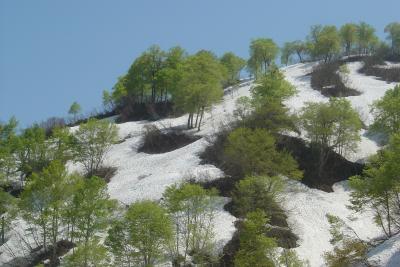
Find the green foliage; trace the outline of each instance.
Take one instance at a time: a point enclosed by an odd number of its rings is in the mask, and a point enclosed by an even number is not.
[[[60,162],[54,161],[40,173],[34,173],[31,180],[27,184],[21,196],[20,206],[23,218],[29,223],[30,223],[36,227],[31,230],[33,235],[38,234],[32,232],[36,230],[39,234],[45,251],[49,242],[52,246],[52,252],[51,261],[55,263],[56,259],[57,242],[60,241],[60,232],[62,225],[62,218],[64,210],[67,208],[67,200],[72,191],[72,187],[69,181],[69,178],[64,166]]]
[[[165,210],[156,203],[149,201],[144,201],[142,202],[131,205],[126,215],[126,223],[128,224],[130,236],[130,244],[137,249],[138,253],[141,255],[143,264],[146,266],[150,266],[154,264],[155,260],[160,259],[164,252],[167,244],[171,241],[172,235],[172,224],[170,219]]]
[[[295,87],[285,80],[283,73],[276,68],[271,68],[263,75],[258,78],[255,86],[251,89],[252,97],[256,107],[262,105],[266,102],[271,102],[276,101],[280,103],[294,95],[296,91]]]
[[[400,160],[400,135],[395,133],[392,137],[387,147],[372,158],[361,176],[355,176],[350,178],[349,183],[350,187],[354,190],[351,195],[352,208],[357,211],[367,208],[372,208],[375,213],[375,222],[381,227],[385,234],[389,237],[398,232],[400,228],[399,220],[400,206],[399,198],[400,190],[400,183],[398,175],[400,171],[400,166],[398,163]]]
[[[340,50],[340,39],[339,34],[335,26],[328,26],[314,25],[311,29],[309,36],[307,37],[308,41],[308,48],[311,54],[314,59],[322,59],[326,62],[330,61],[335,55],[337,55]]]
[[[349,56],[357,41],[357,25],[353,23],[346,23],[341,27],[339,32],[341,40],[341,43],[344,49],[347,56]]]
[[[113,209],[116,205],[114,201],[110,200],[107,191],[107,186],[103,179],[94,176],[90,178],[81,178],[77,179],[74,185],[74,189],[70,196],[68,203],[69,204],[64,216],[66,223],[70,226],[71,230],[69,234],[72,241],[85,244],[87,245],[95,236],[103,231],[107,227],[108,219]]]
[[[15,153],[17,146],[16,128],[18,123],[15,118],[11,118],[6,124],[0,124],[0,185],[9,182],[10,176],[14,174],[17,170],[16,169],[16,165],[14,153]]]
[[[133,264],[143,266],[154,266],[154,264],[162,259],[172,238],[173,233],[171,220],[165,209],[155,202],[149,201],[141,201],[131,205],[128,210],[123,219],[116,221],[109,230],[107,238],[105,243],[112,253],[114,257],[114,265],[123,266],[132,266]]]
[[[68,112],[69,114],[74,116],[75,119],[76,117],[81,111],[81,106],[76,101],[72,103]]]
[[[239,251],[235,254],[234,265],[236,267],[274,267],[275,249],[277,245],[274,239],[265,236],[267,219],[266,215],[260,210],[248,213],[243,224],[240,236],[240,246]]]
[[[255,39],[251,41],[250,48],[250,57],[247,64],[251,73],[257,76],[261,74],[265,74],[270,66],[273,64],[279,52],[279,48],[272,39],[258,38],[260,39]]]
[[[102,99],[103,105],[107,111],[110,110],[112,110],[114,107],[114,101],[112,96],[110,92],[106,90],[103,90],[103,94]]]
[[[109,122],[104,120],[89,119],[86,123],[80,125],[74,136],[76,140],[74,148],[74,160],[82,164],[86,171],[86,175],[90,177],[96,173],[102,165],[105,157],[113,144],[117,141],[118,133],[115,124]]]
[[[374,115],[374,122],[371,126],[371,130],[375,132],[382,132],[389,136],[396,133],[400,132],[400,85],[397,85],[395,88],[388,90],[382,98],[374,102],[373,106],[372,111]]]
[[[229,161],[242,168],[244,174],[255,175],[267,175],[274,176],[280,174],[293,178],[301,178],[302,174],[297,168],[297,163],[288,152],[279,152],[276,150],[274,137],[266,130],[262,129],[255,129],[239,128],[235,130],[228,136],[224,152]]]
[[[0,247],[4,242],[5,244],[5,237],[6,233],[9,229],[11,221],[15,218],[17,209],[16,207],[17,201],[17,199],[12,196],[8,193],[4,192],[2,188],[0,188]]]
[[[188,128],[192,128],[198,126],[199,131],[205,109],[220,100],[223,94],[221,83],[223,79],[223,69],[217,58],[210,51],[201,51],[196,54],[187,58],[183,66],[182,78],[179,83],[179,86],[174,93],[173,98],[176,106],[189,114],[188,123]],[[197,114],[195,126],[193,123],[193,117],[195,113]]]
[[[237,83],[240,77],[240,71],[244,68],[246,64],[245,60],[237,56],[232,52],[226,52],[220,59],[221,64],[226,68],[227,72],[227,77],[226,81],[224,85],[226,86],[233,85]]]
[[[92,266],[101,267],[106,267],[110,266],[109,261],[109,256],[106,247],[100,244],[97,239],[91,241],[86,245],[80,245],[74,250],[72,254],[66,256],[62,265],[66,267],[77,267],[75,266],[88,267]]]
[[[218,203],[217,198],[217,193],[215,189],[207,190],[198,185],[185,183],[180,185],[174,185],[167,188],[163,194],[164,204],[172,218],[175,228],[174,240],[170,245],[170,252],[173,262],[181,261],[186,262],[189,253],[196,255],[214,255],[214,227],[215,207]],[[200,261],[203,257],[197,257]]]
[[[17,140],[17,146],[16,155],[18,162],[18,169],[21,173],[21,175],[28,176],[34,172],[40,172],[43,168],[47,166],[52,159],[49,153],[49,145],[46,141],[45,130],[36,125],[32,127],[24,130],[20,137]]]
[[[236,185],[236,187],[232,197],[236,213],[240,216],[245,216],[248,212],[253,211],[257,209],[261,210],[267,214],[267,215],[271,215],[271,213],[275,208],[276,203],[278,195],[283,191],[284,183],[280,177],[276,176],[271,177],[267,176],[249,176],[244,179],[239,181]]]
[[[388,35],[387,39],[389,39],[391,43],[391,48],[393,53],[399,55],[400,55],[400,23],[398,22],[392,22],[386,26],[384,30]]]
[[[320,152],[319,172],[321,173],[328,158],[330,151],[333,150],[341,154],[355,150],[360,139],[359,132],[361,130],[362,124],[358,114],[351,106],[350,102],[343,98],[331,98],[328,103],[307,103],[303,109],[300,120],[303,128],[312,145],[316,146]]]
[[[280,265],[286,267],[304,267],[308,266],[309,267],[310,265],[308,261],[303,261],[300,259],[299,258],[295,250],[291,249],[283,249],[283,250],[278,260]]]
[[[357,37],[359,49],[359,54],[367,54],[374,50],[375,46],[380,42],[375,34],[375,29],[370,25],[364,22],[361,22],[357,27]]]
[[[353,240],[349,240],[344,242],[342,246],[334,248],[333,252],[329,252],[324,254],[325,261],[328,267],[348,267],[353,266],[358,263],[365,261],[366,256],[368,247],[365,243],[358,241]]]

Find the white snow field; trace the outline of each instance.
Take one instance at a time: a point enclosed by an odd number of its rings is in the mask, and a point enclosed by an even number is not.
[[[161,128],[175,127],[185,129],[187,117],[183,116],[178,118],[166,119],[155,122],[141,121],[118,124],[119,137],[125,141],[113,146],[107,157],[105,164],[117,167],[118,171],[107,186],[110,196],[124,204],[129,204],[135,201],[145,199],[159,200],[167,186],[180,182],[188,178],[205,179],[213,179],[223,176],[222,171],[211,165],[200,165],[199,153],[204,150],[207,145],[206,138],[219,130],[222,125],[230,121],[235,107],[235,101],[238,97],[250,95],[251,84],[247,82],[243,86],[229,94],[225,95],[223,101],[205,113],[204,123],[200,132],[192,131],[202,138],[184,147],[167,153],[157,154],[138,153],[137,149],[142,141],[142,134],[146,125],[155,124]],[[365,240],[379,237],[383,234],[374,223],[370,212],[355,214],[347,208],[350,192],[345,181],[334,185],[334,192],[328,193],[315,189],[311,189],[296,181],[289,181],[281,203],[283,207],[288,213],[288,221],[294,233],[299,236],[299,246],[296,250],[301,258],[309,261],[312,267],[324,266],[323,253],[331,250],[329,227],[326,217],[327,213],[340,217],[360,235]],[[396,84],[391,84],[357,73],[357,69],[361,67],[360,63],[356,62],[347,64],[350,70],[347,80],[350,86],[362,92],[360,96],[348,98],[361,115],[367,125],[371,122],[371,115],[369,111],[369,105],[384,94],[386,90],[392,88]],[[311,87],[308,74],[316,63],[294,64],[282,69],[287,80],[297,88],[298,94],[285,102],[292,112],[297,113],[307,101],[317,102],[329,100]],[[400,258],[400,236],[391,239],[370,251],[370,259],[379,266],[399,266]],[[217,208],[215,232],[219,250],[230,240],[235,230],[234,224],[235,218],[223,209],[223,204],[229,199],[222,199],[221,203]],[[347,156],[352,161],[362,160],[375,153],[379,148],[375,141],[368,139],[361,131],[362,139],[357,153]],[[3,245],[0,249],[0,267],[12,258]],[[8,241],[7,246],[17,246],[19,238],[15,235]],[[70,164],[69,170],[79,170],[81,166]]]

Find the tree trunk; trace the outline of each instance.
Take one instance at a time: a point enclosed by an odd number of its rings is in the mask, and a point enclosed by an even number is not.
[[[5,216],[1,217],[1,240],[0,245],[5,243],[5,217],[3,217]]]
[[[203,118],[204,112],[204,108],[205,110],[204,105],[201,110],[201,114],[199,123],[198,127],[198,131],[200,131],[201,123]]]

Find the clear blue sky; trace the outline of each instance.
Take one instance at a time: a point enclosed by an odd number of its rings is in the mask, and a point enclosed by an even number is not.
[[[379,37],[384,38],[383,27],[390,22],[400,20],[400,0],[301,0],[284,1],[250,0],[245,1],[231,0],[91,0],[0,0],[0,121],[6,121],[14,114],[23,126],[54,116],[65,116],[71,103],[78,100],[86,113],[101,105],[101,90],[111,88],[119,76],[125,73],[136,56],[153,44],[158,44],[165,49],[175,45],[180,45],[192,53],[200,49],[211,49],[219,55],[226,51],[232,51],[244,57],[248,57],[248,46],[251,39],[257,37],[271,37],[279,44],[286,41],[304,38],[312,24],[331,24],[340,25],[346,22],[366,21],[376,27]]]

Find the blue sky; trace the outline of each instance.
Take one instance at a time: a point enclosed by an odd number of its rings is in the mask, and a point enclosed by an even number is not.
[[[191,53],[201,49],[209,49],[220,55],[226,51],[232,51],[244,57],[248,57],[248,46],[251,38],[266,37],[273,38],[279,45],[286,41],[304,38],[312,24],[333,24],[339,26],[344,23],[364,21],[376,27],[379,37],[384,38],[383,28],[388,23],[400,20],[400,0],[365,0],[361,1],[339,0],[268,1],[256,0],[239,1],[235,0],[85,0],[0,0],[0,121],[4,121],[15,115],[23,127],[52,116],[65,116],[72,101],[79,101],[85,113],[101,106],[101,92],[112,87],[118,77],[126,72],[136,56],[153,44],[158,44],[165,49],[179,44]]]

